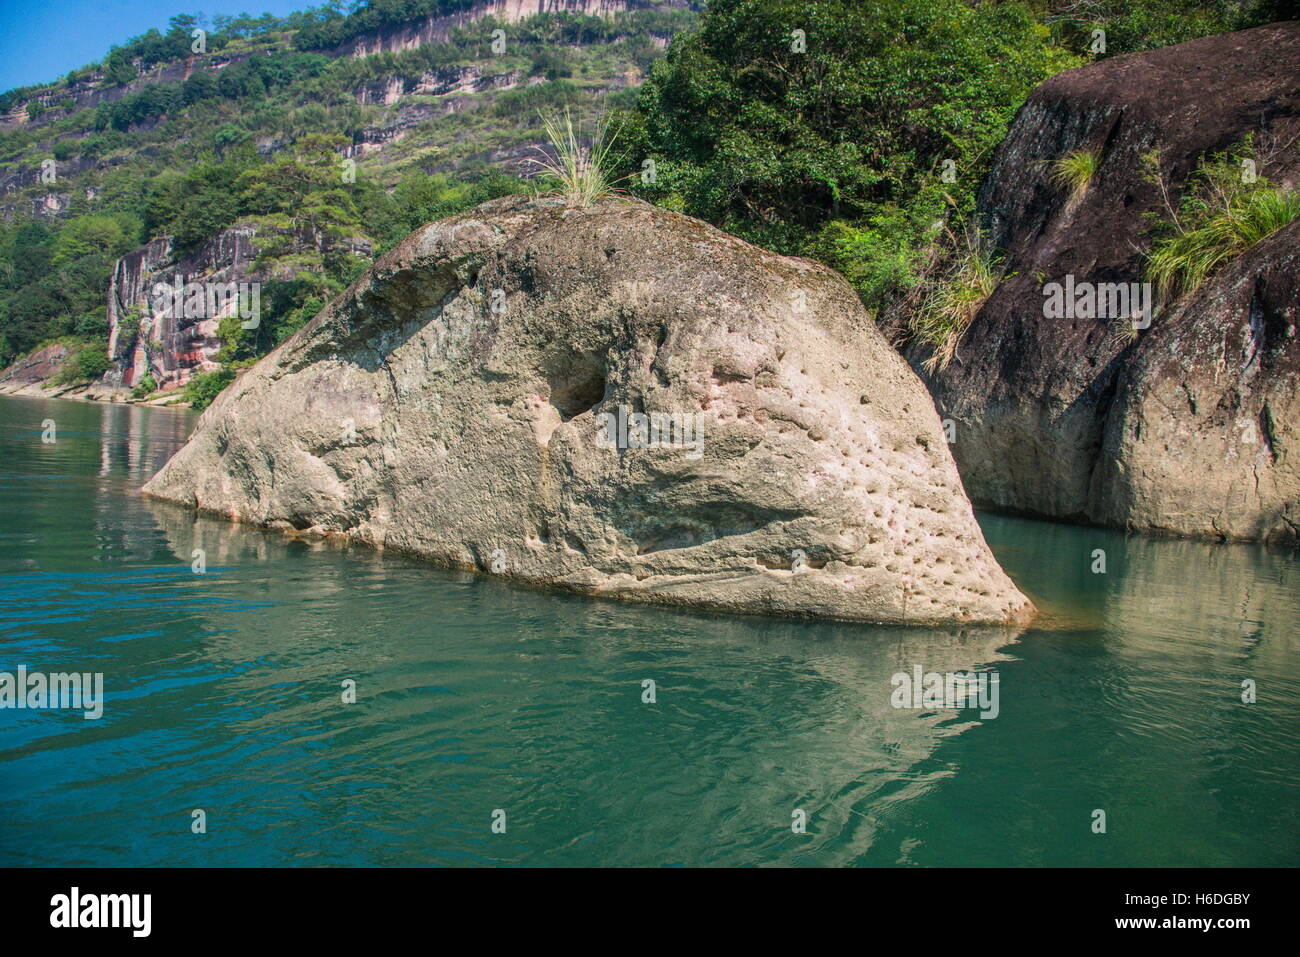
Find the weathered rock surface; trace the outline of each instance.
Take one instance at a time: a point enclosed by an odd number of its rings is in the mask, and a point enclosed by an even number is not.
[[[1106,419],[1099,459],[1090,491],[1089,514],[1102,523],[1123,526],[1132,524],[1189,535],[1282,542],[1300,542],[1300,343],[1295,332],[1300,321],[1300,223],[1295,223],[1265,239],[1163,319],[1117,373],[1114,402]]]
[[[157,286],[183,287],[185,283],[218,284],[263,283],[269,279],[291,279],[297,273],[294,268],[277,275],[272,267],[255,268],[259,227],[247,219],[221,231],[191,255],[180,255],[169,236],[157,237],[118,260],[108,290],[109,355],[114,365],[90,391],[91,396],[108,398],[135,386],[148,375],[163,392],[178,389],[195,375],[218,367],[215,357],[223,342],[218,333],[222,314],[189,316],[174,306],[158,309]],[[327,243],[304,235],[293,237],[293,248],[302,251],[327,249]],[[371,252],[370,240],[355,238],[342,241],[350,252],[369,257]],[[237,303],[230,300],[223,315],[232,315]]]
[[[842,278],[815,263],[769,254],[694,220],[635,201],[609,201],[588,209],[518,198],[496,201],[413,233],[303,329],[232,384],[204,414],[190,442],[145,487],[146,494],[244,521],[310,534],[336,534],[537,585],[589,594],[737,612],[905,622],[1024,620],[1033,609],[996,564],[972,515],[930,399],[918,379],[885,341]],[[701,417],[699,445],[609,448],[603,416],[630,412]]]
[[[1055,77],[1038,87],[1018,115],[981,190],[978,209],[995,245],[1005,251],[1008,274],[971,325],[951,366],[925,378],[942,413],[956,422],[954,454],[973,502],[1043,516],[1222,539],[1289,541],[1300,539],[1300,441],[1297,230],[1289,226],[1223,269],[1195,294],[1159,307],[1152,326],[1132,342],[1117,336],[1114,318],[1045,319],[1043,285],[1071,275],[1079,282],[1140,282],[1152,236],[1146,214],[1162,210],[1161,191],[1144,176],[1142,155],[1160,146],[1165,172],[1177,192],[1202,155],[1231,147],[1250,131],[1270,155],[1260,171],[1276,185],[1295,188],[1300,179],[1300,23],[1290,22],[1210,37],[1142,54],[1114,57]],[[1051,162],[1075,149],[1097,149],[1102,162],[1086,192],[1074,202],[1051,179]],[[917,369],[927,353],[915,346],[906,353]]]
[[[76,386],[55,387],[50,382],[72,358],[71,352],[66,344],[54,343],[37,349],[0,371],[0,394],[10,394],[45,397],[54,397],[76,390]]]

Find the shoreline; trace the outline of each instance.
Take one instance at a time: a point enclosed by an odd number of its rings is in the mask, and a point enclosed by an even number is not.
[[[92,386],[53,387],[56,391],[44,392],[41,383],[30,383],[19,389],[11,390],[0,388],[0,397],[26,398],[33,399],[74,401],[89,404],[132,406],[174,410],[192,411],[189,404],[183,400],[167,401],[160,399],[135,401],[129,398],[129,390],[115,390],[109,395],[98,397],[90,394]]]

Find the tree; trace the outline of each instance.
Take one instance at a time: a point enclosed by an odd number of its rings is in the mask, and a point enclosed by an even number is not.
[[[61,229],[53,245],[52,264],[56,267],[64,266],[77,260],[95,256],[107,256],[115,260],[137,244],[140,224],[120,215],[89,215],[72,220]]]
[[[970,207],[979,177],[1014,113],[1036,83],[1080,60],[1050,45],[1048,33],[1019,2],[971,4],[949,0],[711,0],[696,34],[676,40],[642,89],[627,127],[629,172],[639,174],[647,158],[656,166],[655,180],[637,186],[645,197],[710,221],[755,242],[788,254],[826,251],[819,233],[834,221],[866,226],[881,219],[895,236],[852,247],[879,260],[878,270],[897,273],[899,247],[920,246],[931,223],[947,209]],[[940,179],[942,168],[960,174],[951,184]]]
[[[239,180],[241,205],[252,214],[280,216],[295,236],[301,236],[317,246],[361,232],[360,219],[353,198],[343,186],[340,155],[336,150],[347,142],[344,137],[325,134],[311,134],[294,144],[293,150],[262,166],[246,171]]]
[[[135,80],[138,74],[134,65],[126,55],[119,49],[115,48],[109,55],[105,62],[105,82],[111,85],[125,84]]]

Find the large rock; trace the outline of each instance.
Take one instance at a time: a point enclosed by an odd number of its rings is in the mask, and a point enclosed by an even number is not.
[[[1193,295],[1161,306],[1151,327],[1131,342],[1118,335],[1110,318],[1045,319],[1043,285],[1066,278],[1101,283],[1141,281],[1151,240],[1150,214],[1164,215],[1161,191],[1147,178],[1142,156],[1159,146],[1174,199],[1201,156],[1232,146],[1253,130],[1268,159],[1261,170],[1274,184],[1294,188],[1300,181],[1300,24],[1292,21],[1198,40],[1146,53],[1114,57],[1052,78],[1036,89],[1014,122],[981,189],[978,207],[995,245],[1005,251],[1008,274],[971,325],[950,367],[926,378],[942,414],[956,422],[954,454],[973,502],[1042,516],[1219,539],[1296,541],[1300,530],[1299,406],[1300,363],[1297,226],[1280,231],[1227,266]],[[1050,179],[1053,161],[1075,149],[1097,150],[1102,162],[1086,192],[1074,201]],[[919,370],[927,352],[915,346],[907,354]]]
[[[202,418],[192,439],[145,488],[145,493],[237,519],[312,534],[334,534],[542,586],[627,599],[723,610],[863,620],[1004,622],[1025,619],[1033,610],[995,562],[972,515],[930,399],[904,361],[888,347],[843,279],[821,265],[764,252],[697,221],[635,201],[609,201],[590,208],[508,198],[417,230],[304,328],[225,391]],[[702,442],[636,449],[634,412],[678,416],[678,425],[702,426]],[[621,409],[634,433],[611,449],[604,417]]]
[[[1271,235],[1170,312],[1119,370],[1090,494],[1090,513],[1097,521],[1226,539],[1295,542],[1300,540],[1300,386],[1300,225],[1300,221]]]
[[[72,350],[64,343],[54,343],[39,348],[16,360],[8,367],[0,371],[0,394],[12,394],[45,397],[56,396],[77,390],[79,385],[56,387],[50,382],[73,357]]]

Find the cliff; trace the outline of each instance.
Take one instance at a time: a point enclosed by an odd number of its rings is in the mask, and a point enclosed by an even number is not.
[[[218,367],[213,358],[223,343],[217,331],[220,320],[231,313],[231,304],[221,313],[194,315],[170,306],[158,309],[159,299],[154,293],[159,285],[174,288],[190,283],[220,286],[293,278],[293,270],[278,275],[274,263],[256,267],[258,226],[243,221],[223,231],[191,255],[177,255],[170,237],[158,238],[118,260],[108,293],[109,354],[114,366],[91,391],[92,397],[106,398],[140,383],[148,375],[160,390],[168,391],[182,386],[192,375]],[[372,253],[367,240],[349,240],[349,250],[368,256]],[[298,240],[291,249],[300,251],[317,248]]]
[[[610,17],[618,13],[665,8],[685,9],[700,6],[687,0],[670,0],[660,3],[649,0],[484,0],[463,10],[443,15],[436,15],[368,32],[351,39],[332,51],[334,55],[365,56],[383,52],[398,52],[433,43],[442,43],[448,40],[453,29],[487,17],[506,23],[515,23],[542,13],[550,13]]]

